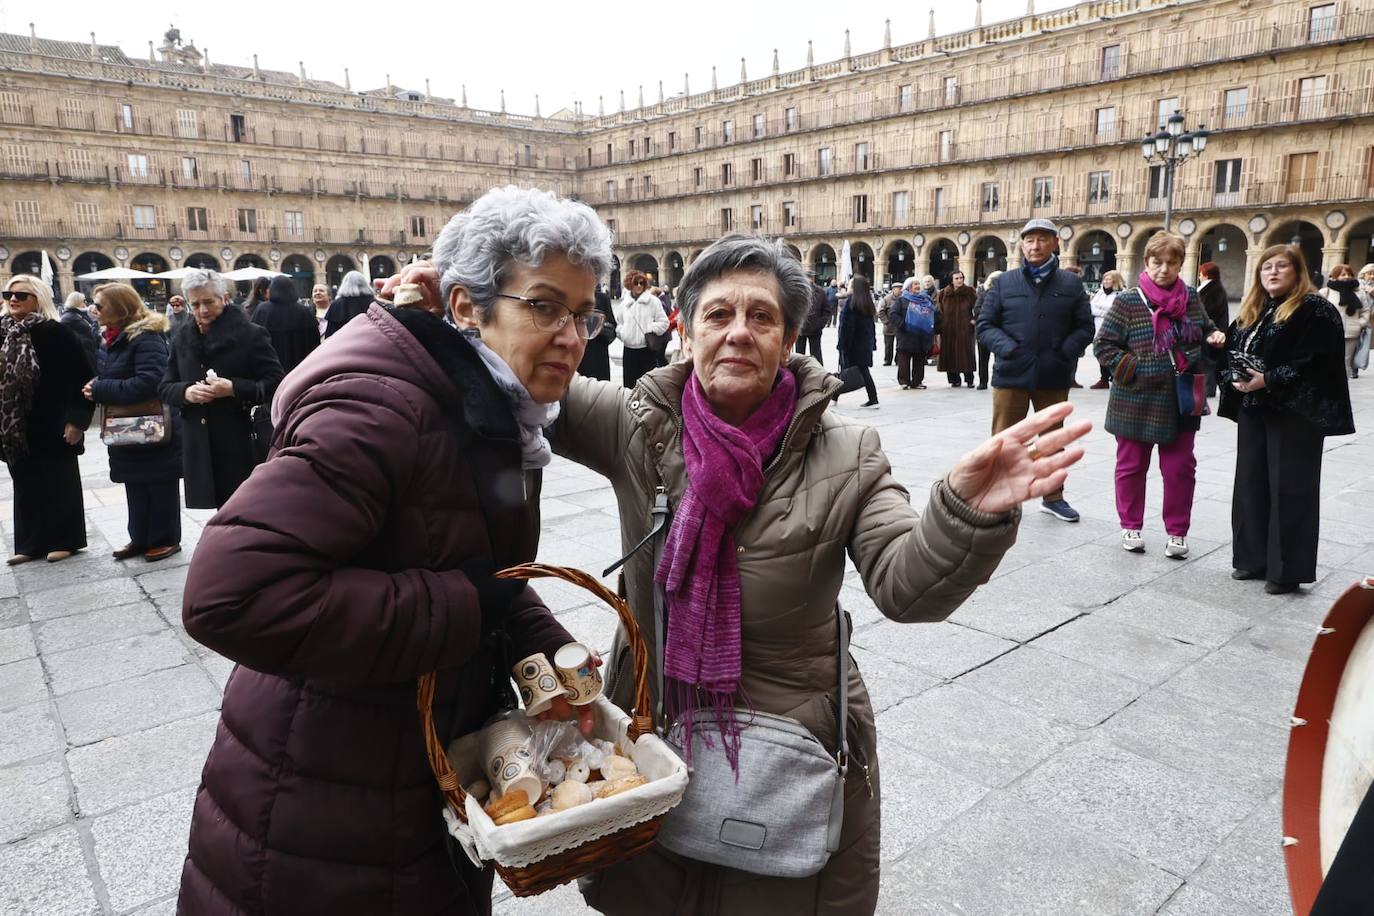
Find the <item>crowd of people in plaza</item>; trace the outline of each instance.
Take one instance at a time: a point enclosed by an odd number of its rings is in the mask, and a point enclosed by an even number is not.
[[[604,913],[711,912],[867,913],[877,906],[880,790],[875,716],[858,670],[835,686],[851,622],[837,605],[848,557],[879,612],[899,623],[943,620],[988,579],[1015,540],[1025,501],[1066,523],[1080,520],[1063,491],[1090,423],[1069,420],[1080,359],[1091,351],[1115,449],[1115,504],[1125,551],[1145,551],[1145,496],[1153,452],[1158,451],[1167,557],[1187,558],[1200,435],[1212,410],[1238,425],[1231,574],[1282,594],[1316,578],[1323,440],[1354,432],[1348,385],[1368,359],[1374,267],[1337,267],[1319,290],[1298,247],[1279,244],[1260,253],[1234,320],[1216,264],[1202,264],[1196,287],[1183,276],[1185,240],[1166,231],[1149,239],[1138,276],[1109,271],[1094,295],[1059,257],[1056,225],[1037,218],[1021,229],[1020,264],[972,283],[959,271],[942,287],[929,275],[875,288],[865,275],[820,284],[779,243],[730,234],[702,251],[672,287],[636,269],[611,286],[612,233],[588,206],[544,191],[507,187],[491,190],[444,226],[431,255],[374,286],[359,272],[304,293],[286,276],[254,284],[240,302],[216,271],[190,270],[163,315],[127,284],[106,284],[57,308],[47,284],[23,274],[5,283],[0,330],[0,451],[14,480],[13,564],[62,560],[87,546],[79,458],[96,415],[112,481],[125,486],[129,541],[112,556],[158,561],[181,550],[181,506],[219,509],[203,530],[185,582],[184,622],[190,636],[235,662],[195,806],[179,901],[184,912],[488,912],[493,877],[452,845],[421,731],[413,681],[437,671],[432,721],[446,741],[477,730],[508,703],[510,662],[573,641],[533,587],[495,572],[539,557],[541,475],[555,453],[608,477],[615,493],[626,557],[619,585],[648,641],[656,725],[666,731],[711,710],[712,750],[730,761],[720,794],[741,781],[740,735],[757,712],[786,717],[847,760],[833,851],[814,875],[749,873],[657,847],[580,882],[587,903]],[[946,470],[918,514],[871,428],[843,417],[836,400],[859,388],[878,407],[878,349],[901,390],[925,390],[928,364],[954,389],[992,390],[990,437]],[[607,697],[629,712],[635,693],[622,629],[606,662]],[[823,335],[834,324],[839,365],[824,366]],[[611,343],[621,341],[621,382],[612,381]],[[565,702],[552,715],[579,718]]]

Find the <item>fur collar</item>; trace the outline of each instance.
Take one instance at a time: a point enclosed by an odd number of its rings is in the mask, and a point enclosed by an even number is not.
[[[145,317],[123,328],[120,336],[130,341],[145,333],[167,333],[170,326],[169,319],[161,313],[150,310]]]

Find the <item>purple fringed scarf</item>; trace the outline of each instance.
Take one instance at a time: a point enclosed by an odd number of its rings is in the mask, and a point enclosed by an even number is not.
[[[732,715],[741,687],[741,611],[739,573],[732,530],[756,504],[764,479],[763,462],[776,451],[795,412],[797,384],[792,371],[782,368],[769,398],[739,427],[731,426],[714,415],[694,374],[683,391],[683,449],[689,483],[666,537],[663,557],[654,578],[663,586],[671,623],[665,644],[665,701],[670,721],[682,721],[686,752],[690,755],[693,710],[700,704],[714,709],[730,766],[738,774],[739,728]]]
[[[1156,306],[1152,313],[1154,353],[1173,353],[1180,369],[1184,368],[1182,355],[1174,351],[1180,344],[1198,339],[1198,331],[1194,324],[1186,319],[1189,294],[1188,286],[1180,279],[1176,279],[1172,287],[1165,289],[1157,285],[1143,270],[1138,278],[1139,287],[1148,301]]]

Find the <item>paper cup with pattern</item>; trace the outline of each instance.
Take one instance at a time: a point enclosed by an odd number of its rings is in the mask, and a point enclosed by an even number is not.
[[[535,716],[547,710],[554,699],[564,695],[565,689],[553,666],[544,654],[538,653],[522,660],[515,665],[513,670],[514,678],[527,716]]]
[[[590,649],[581,643],[571,643],[562,647],[555,653],[554,664],[569,701],[572,705],[581,706],[592,702],[603,693],[603,680],[599,669],[594,663],[593,657]]]
[[[479,752],[484,763],[486,776],[499,797],[517,789],[525,790],[532,805],[543,792],[543,784],[534,770],[529,744],[531,733],[523,715],[499,719],[484,729],[479,740]]]

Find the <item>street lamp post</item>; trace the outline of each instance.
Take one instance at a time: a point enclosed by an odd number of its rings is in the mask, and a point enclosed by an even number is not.
[[[1200,154],[1205,150],[1209,135],[1204,124],[1192,132],[1184,132],[1185,117],[1177,109],[1158,133],[1146,135],[1141,142],[1141,153],[1148,163],[1162,165],[1166,199],[1164,225],[1165,232],[1170,231],[1173,209],[1174,176],[1177,168],[1194,155]]]

